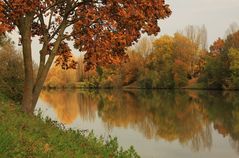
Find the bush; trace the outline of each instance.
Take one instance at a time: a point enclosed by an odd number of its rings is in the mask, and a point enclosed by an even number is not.
[[[2,44],[2,46],[0,49],[0,91],[10,98],[14,100],[21,100],[22,98],[23,89],[24,75],[23,60],[20,53],[18,53],[15,49],[13,45],[9,40],[6,40],[0,44]]]
[[[151,78],[146,78],[139,81],[139,83],[141,88],[144,88],[149,89],[153,88],[153,82]]]
[[[174,81],[172,72],[168,71],[170,72],[162,73],[161,72],[160,77],[157,83],[156,82],[156,87],[159,88],[167,88],[171,89],[169,88],[174,88]]]

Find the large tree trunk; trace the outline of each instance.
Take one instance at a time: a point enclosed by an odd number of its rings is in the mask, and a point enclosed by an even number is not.
[[[20,20],[19,28],[22,39],[22,46],[24,62],[24,69],[25,75],[24,86],[24,90],[22,103],[22,107],[24,111],[28,113],[32,113],[33,112],[33,108],[32,101],[33,97],[32,93],[33,87],[33,70],[32,59],[31,40],[31,28],[32,16],[28,15],[27,15]]]
[[[55,42],[52,50],[45,64],[45,56],[44,50],[45,52],[48,45],[50,41],[46,40],[45,39],[42,51],[40,64],[38,74],[35,82],[34,83],[33,72],[32,52],[31,47],[31,28],[33,17],[32,15],[25,15],[25,17],[22,17],[18,26],[22,39],[23,54],[24,62],[25,77],[24,86],[24,90],[22,104],[23,111],[24,111],[30,114],[33,114],[34,109],[36,105],[38,99],[44,83],[50,68],[53,62],[59,47],[60,43],[61,43],[63,34],[66,27],[67,27],[66,22],[67,21],[63,22],[59,30],[59,33]]]

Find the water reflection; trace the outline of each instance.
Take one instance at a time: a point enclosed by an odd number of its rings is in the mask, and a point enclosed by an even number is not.
[[[97,117],[101,119],[105,128],[111,129],[117,127],[128,129],[132,129],[139,132],[144,135],[144,137],[150,140],[165,140],[169,142],[177,141],[184,146],[188,146],[194,151],[206,150],[210,151],[213,144],[213,131],[217,131],[221,136],[230,138],[230,143],[233,148],[239,151],[239,94],[235,92],[198,91],[137,91],[133,90],[115,91],[106,90],[104,91],[44,91],[41,95],[41,99],[49,104],[53,109],[59,121],[65,124],[72,124],[78,117],[82,120],[94,122]]]

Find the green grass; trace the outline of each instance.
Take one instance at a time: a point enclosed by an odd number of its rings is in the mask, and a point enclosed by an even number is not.
[[[42,121],[40,117],[32,116],[26,114],[21,111],[20,106],[15,103],[16,102],[11,101],[0,92],[0,158],[12,158],[10,157],[18,158],[49,158],[108,158],[114,157],[119,158],[132,158],[139,157],[133,148],[123,151],[118,145],[116,138],[112,138],[106,142],[101,138],[96,138],[93,133],[88,134],[84,134],[79,131],[68,130],[64,130],[57,128],[55,123],[51,122],[50,120]]]

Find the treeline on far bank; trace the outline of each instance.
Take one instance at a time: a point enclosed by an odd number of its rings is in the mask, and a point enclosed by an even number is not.
[[[213,89],[239,89],[239,31],[238,27],[231,27],[227,32],[227,37],[224,39],[219,38],[215,40],[213,44],[207,50],[207,32],[205,27],[201,27],[189,26],[183,31],[176,33],[172,36],[165,35],[155,39],[148,37],[144,37],[135,45],[127,50],[129,57],[129,61],[120,65],[110,65],[103,67],[99,66],[94,70],[88,71],[84,71],[83,56],[78,58],[78,65],[76,70],[62,70],[62,67],[53,66],[48,75],[45,85],[46,88],[62,88],[66,87],[87,88],[112,88],[116,87],[141,88],[178,88]],[[0,92],[15,100],[21,100],[23,88],[24,74],[22,54],[16,49],[10,39],[5,37],[0,37]],[[35,75],[38,65],[34,64]]]
[[[165,35],[153,40],[149,38],[143,38],[134,46],[128,49],[127,52],[130,60],[124,64],[118,65],[99,66],[94,70],[86,72],[84,70],[83,57],[78,57],[78,66],[76,70],[63,70],[59,67],[53,67],[49,73],[48,77],[45,83],[45,87],[52,88],[70,87],[83,88],[117,88],[121,87],[134,88],[165,88],[169,89],[178,88],[209,89],[239,89],[239,29],[231,26],[227,31],[227,37],[224,39],[219,38],[215,40],[213,44],[207,50],[207,31],[204,26],[200,27],[188,26],[185,30],[174,34],[174,36]]]

